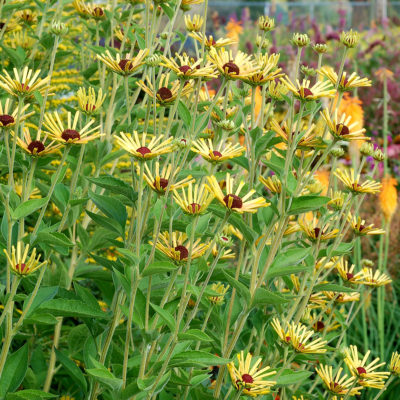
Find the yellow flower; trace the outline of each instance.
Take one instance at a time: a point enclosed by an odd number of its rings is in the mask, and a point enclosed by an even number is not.
[[[276,384],[276,381],[265,380],[264,378],[276,374],[276,371],[271,371],[269,366],[259,369],[261,361],[260,357],[254,362],[252,362],[252,356],[249,352],[245,358],[242,350],[237,356],[237,367],[233,361],[227,365],[228,370],[231,378],[232,383],[236,390],[242,390],[242,394],[247,396],[254,397],[261,395],[270,393],[270,388]]]
[[[67,126],[65,127],[57,111],[52,114],[45,114],[45,120],[44,125],[48,130],[49,138],[64,144],[85,144],[102,136],[99,131],[100,126],[95,127],[90,129],[90,128],[95,121],[91,120],[78,131],[77,128],[80,112],[76,111],[73,121],[70,111],[67,115]]]
[[[171,57],[171,59],[161,55],[161,60],[160,65],[165,67],[175,72],[178,77],[182,79],[205,78],[210,79],[218,77],[213,66],[209,63],[202,67],[201,65],[202,61],[200,59],[196,61],[192,58],[188,57],[187,53],[183,53],[183,55],[176,54],[177,61]]]
[[[378,182],[371,180],[366,181],[361,184],[359,183],[360,175],[356,176],[353,169],[350,169],[350,173],[344,169],[337,169],[333,174],[340,179],[349,191],[350,191],[354,194],[358,194],[362,193],[369,194],[375,194],[379,193],[382,185]]]
[[[74,0],[72,3],[72,5],[79,15],[85,18],[89,17],[90,12],[89,8],[85,3],[83,0]]]
[[[363,358],[359,358],[358,350],[356,346],[350,344],[350,347],[345,349],[344,352],[345,356],[344,361],[348,367],[352,376],[357,378],[358,384],[364,387],[370,387],[380,389],[384,387],[384,380],[391,374],[388,372],[377,372],[376,369],[385,365],[385,362],[379,363],[377,362],[381,359],[377,358],[367,365],[367,360],[370,354],[370,349]]]
[[[37,18],[35,13],[30,9],[26,9],[16,13],[16,15],[17,19],[29,25],[33,25],[33,24],[37,23]]]
[[[105,54],[97,55],[97,58],[102,62],[112,71],[117,73],[121,75],[128,76],[134,74],[144,63],[144,58],[148,55],[149,51],[148,49],[144,49],[139,51],[137,55],[133,57],[129,54],[126,55],[125,58],[121,58],[120,54],[117,52],[115,59],[111,54],[109,50],[106,50]]]
[[[279,78],[283,76],[282,69],[277,67],[280,58],[280,54],[273,54],[269,55],[267,54],[263,55],[261,54],[256,57],[256,62],[259,71],[255,74],[245,78],[242,80],[252,86],[259,86],[274,81]]]
[[[169,232],[165,232],[160,234],[156,243],[156,248],[163,253],[172,260],[177,263],[186,262],[189,256],[189,249],[190,245],[186,234],[181,232],[173,232],[170,237]],[[205,253],[209,246],[209,244],[200,243],[202,239],[197,239],[192,246],[191,259],[193,260],[200,257]],[[153,246],[153,241],[149,243]]]
[[[146,76],[147,86],[143,80],[135,83],[152,98],[156,98],[159,105],[167,107],[174,103],[177,98],[180,86],[184,84],[184,86],[181,92],[181,96],[185,96],[192,91],[193,87],[190,83],[184,83],[179,81],[175,79],[171,85],[170,82],[170,73],[165,74],[161,74],[161,76],[156,87],[154,87],[149,76]]]
[[[303,218],[298,220],[301,229],[308,238],[313,241],[322,241],[329,240],[336,237],[340,229],[334,229],[330,232],[328,231],[330,223],[325,224],[323,227],[319,227],[319,222],[315,216],[311,221],[307,221]]]
[[[343,259],[344,258],[340,258],[338,262],[337,262],[335,266],[337,271],[343,280],[344,282],[348,282],[354,284],[358,284],[362,283],[360,281],[362,277],[362,273],[361,271],[355,274],[354,271],[355,266],[354,264],[350,266],[349,265],[348,261]]]
[[[372,268],[364,267],[362,270],[362,275],[361,279],[359,283],[363,284],[368,286],[375,287],[383,286],[392,282],[392,279],[387,275],[379,271],[380,270],[373,271]]]
[[[188,11],[190,10],[192,5],[201,4],[205,1],[203,0],[181,0],[180,7],[184,12]]]
[[[219,260],[224,260],[235,259],[236,257],[235,253],[230,249],[224,249],[224,250],[219,257]],[[214,257],[218,257],[217,256],[220,251],[220,250],[217,246],[217,244],[215,244],[212,249],[211,253]],[[218,241],[223,242],[229,242],[230,240],[230,238],[224,236],[220,236],[218,240]]]
[[[208,191],[214,194],[217,199],[225,208],[242,214],[243,212],[256,213],[259,208],[269,206],[269,202],[268,204],[263,197],[259,197],[253,200],[248,200],[255,192],[254,188],[243,197],[238,196],[246,182],[241,181],[234,193],[233,189],[234,183],[234,179],[227,172],[225,182],[226,186],[225,190],[227,194],[225,196],[215,176],[207,177],[208,182],[205,186]]]
[[[87,115],[91,115],[97,113],[101,107],[105,99],[106,95],[103,95],[102,89],[100,88],[97,95],[93,87],[89,87],[88,91],[86,93],[86,88],[80,87],[77,92],[78,102],[81,111]]]
[[[348,302],[359,301],[360,299],[360,294],[359,292],[355,292],[345,293],[328,291],[324,291],[323,293],[331,302],[332,300],[336,303],[344,303]]]
[[[206,210],[214,198],[214,195],[205,190],[205,185],[193,185],[193,182],[189,182],[188,187],[181,187],[181,196],[176,188],[173,191],[174,198],[176,202],[185,214],[194,215],[203,214]]]
[[[187,31],[192,32],[199,32],[204,23],[204,19],[201,15],[196,14],[192,16],[187,14],[185,15],[184,16],[184,20]]]
[[[227,292],[229,289],[229,285],[225,286],[221,283],[220,282],[216,283],[213,283],[210,288],[210,290],[218,294],[211,296],[207,297],[209,301],[213,304],[218,305],[222,305],[224,301],[224,297]]]
[[[340,36],[340,42],[345,46],[348,48],[353,48],[357,46],[359,39],[359,33],[351,29],[350,31],[343,31]]]
[[[343,113],[339,119],[338,116],[337,109],[331,118],[329,112],[326,108],[321,114],[322,118],[326,123],[330,133],[338,140],[350,141],[355,140],[369,140],[369,137],[364,136],[365,130],[364,128],[357,130],[358,122],[351,123],[352,117],[347,115]]]
[[[8,97],[4,104],[0,101],[0,128],[8,129],[14,126],[16,122],[18,111],[18,107],[14,106],[12,113],[11,110],[11,101]],[[34,112],[29,112],[31,113],[24,114],[27,109],[31,105],[27,104],[21,108],[20,122],[25,120],[34,114]]]
[[[273,176],[265,178],[262,176],[258,177],[259,181],[273,193],[281,193],[282,188],[282,184],[278,177],[275,175],[273,175]]]
[[[46,138],[43,140],[37,137],[33,140],[29,129],[26,125],[23,129],[23,140],[17,136],[17,143],[19,147],[25,151],[31,156],[35,157],[39,157],[54,153],[59,150],[62,145],[60,144],[56,144],[56,140],[52,140],[49,144],[45,144]],[[16,134],[12,131],[13,136]]]
[[[374,228],[374,224],[367,225],[365,224],[365,220],[363,220],[359,217],[349,215],[348,220],[351,224],[353,231],[356,235],[362,236],[367,235],[376,235],[383,234],[386,232],[383,230],[378,228]]]
[[[326,81],[319,81],[315,83],[311,88],[310,85],[310,81],[304,79],[301,84],[299,80],[296,80],[296,84],[293,84],[289,78],[286,76],[279,79],[287,86],[288,90],[292,92],[294,96],[300,100],[305,101],[309,101],[316,100],[322,97],[334,97],[336,93],[336,90],[331,88],[330,82]]]
[[[172,144],[173,138],[171,137],[161,142],[163,135],[159,135],[158,137],[152,136],[150,140],[147,135],[147,133],[143,133],[139,138],[138,132],[134,130],[133,135],[127,134],[120,132],[120,136],[116,136],[116,140],[119,146],[125,150],[136,159],[141,161],[145,161],[150,160],[164,154],[172,152],[174,149],[174,145]]]
[[[207,58],[219,71],[225,78],[234,80],[238,79],[243,80],[252,76],[259,72],[259,69],[256,64],[252,56],[247,55],[239,50],[234,57],[231,51],[224,48],[219,49],[211,48],[207,57]]]
[[[212,35],[206,36],[202,35],[204,34],[200,32],[190,32],[189,35],[191,37],[202,44],[209,50],[212,48],[218,48],[230,45],[236,43],[236,41],[232,39],[228,38],[228,39],[221,38],[216,41],[215,40]]]
[[[24,246],[22,242],[17,242],[17,249],[15,249],[15,246],[12,246],[12,250],[10,255],[4,248],[4,252],[7,258],[11,268],[12,272],[21,277],[26,276],[34,272],[43,266],[48,262],[46,261],[40,263],[40,255],[36,256],[36,248],[32,250],[30,257],[28,257],[29,245]]]
[[[333,370],[332,366],[322,365],[316,368],[316,371],[324,383],[329,392],[333,394],[340,395],[345,395],[350,392],[351,397],[352,396],[360,394],[361,386],[351,387],[353,385],[356,378],[352,376],[349,378],[345,373],[342,376],[343,368],[339,368],[335,376],[333,374]]]
[[[354,72],[348,76],[344,71],[339,82],[338,88],[343,91],[361,87],[370,87],[372,83],[369,79],[365,78],[361,78]],[[335,88],[338,83],[338,76],[334,70],[330,67],[324,67],[320,70],[316,71],[321,75],[328,79]]]
[[[268,90],[268,95],[273,99],[276,101],[281,101],[285,100],[283,96],[287,94],[288,90],[287,86],[281,82],[272,81],[269,83]]]
[[[273,30],[275,27],[275,21],[274,19],[269,17],[270,16],[260,16],[258,20],[258,25],[259,29],[267,32]]]
[[[382,187],[381,191],[379,195],[379,203],[386,221],[390,221],[395,213],[397,206],[398,196],[396,187],[397,183],[396,179],[390,176],[382,179]]]
[[[393,354],[392,352],[391,360],[389,368],[389,371],[393,374],[399,376],[400,374],[400,355],[398,352],[394,352]]]
[[[145,172],[143,173],[143,177],[151,189],[159,194],[165,194],[169,184],[170,190],[173,190],[185,187],[196,180],[190,175],[182,180],[172,184],[169,183],[169,180],[177,175],[179,171],[179,168],[175,168],[173,173],[171,175],[172,169],[172,165],[170,164],[163,166],[161,173],[160,172],[160,168],[158,160],[155,166],[155,175],[154,177],[151,171],[147,164],[145,164]]]
[[[24,97],[26,101],[30,101],[33,97],[33,92],[38,91],[43,97],[49,86],[48,86],[50,77],[48,76],[42,79],[38,78],[41,70],[34,71],[25,67],[22,72],[18,72],[16,68],[13,69],[14,77],[13,79],[6,70],[3,71],[5,75],[0,75],[0,87],[2,88],[10,94],[15,97]]]
[[[327,203],[331,208],[337,211],[340,211],[343,207],[345,199],[345,193],[344,193],[340,191],[334,191],[330,196],[331,200]]]
[[[222,142],[216,147],[213,146],[211,139],[206,140],[202,139],[193,142],[191,149],[194,152],[199,154],[207,161],[216,163],[226,161],[226,160],[241,156],[245,149],[245,148],[236,143],[236,144],[227,143],[225,147],[222,150],[223,142]]]

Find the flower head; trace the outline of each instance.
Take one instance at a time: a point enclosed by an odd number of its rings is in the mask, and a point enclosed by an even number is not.
[[[160,166],[158,160],[155,165],[155,175],[154,175],[146,163],[145,166],[145,172],[143,173],[143,177],[150,188],[154,191],[159,194],[165,194],[169,185],[171,191],[172,190],[182,188],[195,181],[190,175],[183,179],[170,185],[170,180],[176,176],[179,172],[179,168],[175,168],[172,173],[172,164],[164,165],[160,173]]]
[[[116,73],[121,75],[128,76],[134,74],[144,63],[144,61],[149,52],[148,48],[139,51],[137,55],[133,57],[129,54],[126,55],[125,58],[121,58],[120,54],[117,52],[115,59],[111,54],[109,50],[106,50],[105,54],[97,55],[97,58],[102,62],[112,71]]]
[[[310,80],[304,80],[300,83],[297,79],[295,84],[286,76],[279,79],[286,85],[289,91],[291,91],[296,98],[302,101],[312,101],[324,97],[330,98],[335,96],[336,90],[332,88],[331,84],[327,81],[317,81],[314,85],[310,87],[311,83]]]
[[[275,175],[273,175],[273,176],[265,178],[262,176],[259,177],[259,181],[273,193],[281,193],[282,188],[282,184],[279,178]]]
[[[202,44],[209,50],[212,48],[218,48],[228,46],[232,44],[236,43],[236,40],[229,38],[221,38],[217,40],[216,41],[212,35],[206,36],[202,34],[204,33],[198,32],[194,32],[194,31],[189,33],[190,38],[191,37]]]
[[[184,20],[186,28],[187,31],[192,32],[199,32],[204,23],[204,19],[201,15],[196,14],[192,16],[188,14],[184,14]]]
[[[7,98],[4,104],[0,101],[0,128],[7,129],[11,128],[15,125],[17,118],[18,111],[18,107],[14,106],[11,110],[11,99]],[[23,121],[35,113],[33,111],[29,113],[25,114],[23,113],[29,108],[30,104],[25,104],[21,110],[20,121]]]
[[[367,352],[364,357],[360,358],[357,347],[351,344],[350,347],[345,349],[344,353],[345,355],[344,361],[348,367],[352,376],[357,378],[358,384],[364,387],[371,387],[375,388],[380,389],[384,387],[384,380],[391,374],[388,372],[380,372],[376,371],[376,369],[385,365],[385,362],[379,363],[380,358],[377,358],[367,365],[368,358],[370,354],[370,351]]]
[[[229,285],[225,286],[222,283],[218,282],[219,283],[213,283],[210,288],[211,290],[212,291],[216,293],[216,295],[209,296],[208,299],[211,303],[217,305],[221,305],[223,304],[225,295],[229,289]]]
[[[99,111],[105,99],[106,95],[103,95],[102,89],[100,88],[97,95],[93,87],[89,87],[88,91],[86,91],[86,88],[80,87],[77,92],[78,102],[80,110],[84,113],[88,115],[93,115]]]
[[[353,48],[357,46],[359,39],[359,33],[355,31],[351,30],[349,31],[343,31],[340,36],[340,41],[345,47],[349,48]]]
[[[230,143],[226,144],[222,149],[223,143],[222,141],[218,146],[214,147],[211,139],[206,140],[202,139],[193,142],[192,145],[191,150],[196,153],[200,154],[205,160],[213,163],[217,163],[221,162],[237,157],[241,156],[246,149],[238,144],[233,145]]]
[[[291,40],[292,44],[298,47],[305,47],[309,45],[310,43],[310,39],[308,35],[306,34],[294,33]]]
[[[237,356],[237,365],[233,362],[229,363],[227,366],[232,382],[236,390],[242,390],[242,394],[251,397],[256,397],[259,395],[267,394],[270,392],[270,388],[276,384],[276,381],[265,380],[264,378],[274,375],[277,371],[271,371],[269,366],[259,369],[261,361],[260,358],[252,362],[253,356],[249,353],[248,353],[245,358],[242,350]]]
[[[92,120],[90,121],[80,129],[77,128],[80,112],[76,112],[73,120],[70,111],[67,115],[67,125],[65,126],[60,117],[57,111],[52,114],[45,114],[45,120],[44,125],[48,130],[49,138],[64,144],[85,144],[100,137],[101,135],[99,131],[100,126],[98,126],[91,128],[92,124],[96,121]]]
[[[172,136],[162,142],[163,135],[159,135],[158,137],[152,136],[148,136],[147,133],[143,133],[139,138],[138,132],[134,131],[132,135],[121,132],[116,138],[117,144],[129,153],[136,159],[142,161],[150,160],[163,154],[170,153],[174,150],[174,146],[172,143],[173,139]]]
[[[338,76],[334,70],[330,67],[324,67],[317,71],[321,75],[328,79],[331,83],[334,86],[338,85],[338,88],[343,91],[350,90],[361,87],[370,87],[372,83],[369,79],[365,78],[361,78],[354,72],[349,75],[345,72],[343,72],[340,80],[338,83]]]
[[[17,145],[31,156],[36,157],[40,157],[57,152],[63,144],[60,143],[55,143],[58,142],[54,139],[47,143],[46,142],[46,138],[42,139],[36,136],[33,140],[29,128],[25,126],[23,129],[23,138],[17,137]],[[15,134],[13,131],[12,133],[14,136]]]
[[[26,102],[33,98],[33,94],[36,90],[43,96],[49,87],[49,81],[50,77],[48,76],[44,78],[38,78],[41,70],[34,71],[25,67],[22,72],[18,72],[16,68],[13,69],[14,77],[13,79],[6,70],[3,71],[4,75],[0,75],[0,87],[6,91],[11,95],[15,97],[24,97]]]
[[[335,267],[337,271],[345,283],[346,282],[354,284],[358,284],[362,283],[360,281],[362,276],[362,272],[355,273],[354,270],[355,266],[353,263],[350,267],[348,261],[343,259],[344,258],[340,258],[336,264]]]
[[[242,78],[244,79],[242,80],[252,86],[258,86],[266,84],[273,81],[283,76],[282,69],[277,67],[280,58],[280,54],[273,54],[269,55],[267,54],[263,55],[261,54],[256,57],[255,61],[258,68],[258,72],[250,76]]]
[[[352,376],[349,378],[345,373],[342,376],[343,368],[339,368],[335,376],[333,374],[333,370],[332,366],[322,365],[316,368],[316,371],[324,383],[329,392],[335,395],[345,395],[350,392],[351,397],[352,396],[360,394],[361,386],[356,386],[351,388],[356,378]]]
[[[298,223],[299,223],[301,229],[306,236],[312,241],[325,241],[334,238],[338,235],[339,229],[334,229],[331,231],[329,231],[329,223],[325,224],[321,227],[317,218],[313,217],[311,221],[304,219],[299,219]]]
[[[225,183],[225,190],[226,194],[224,194],[215,176],[207,177],[208,182],[205,186],[208,191],[214,194],[217,199],[226,209],[241,213],[247,212],[252,213],[256,213],[259,208],[268,206],[269,205],[262,196],[252,200],[247,200],[255,193],[254,189],[250,191],[243,197],[238,196],[246,183],[242,180],[234,192],[233,188],[234,184],[234,179],[227,172]]]
[[[366,226],[365,220],[363,220],[358,216],[359,217],[349,215],[348,220],[351,224],[353,231],[356,235],[362,236],[367,235],[378,235],[386,233],[383,229],[375,228],[373,224],[367,225]]]
[[[375,194],[379,193],[382,185],[378,182],[371,180],[367,180],[361,184],[359,183],[360,175],[356,176],[354,170],[350,168],[350,172],[344,169],[337,169],[334,174],[345,186],[351,192],[356,195],[361,193],[364,194]]]
[[[397,352],[393,352],[395,353],[392,353],[391,359],[389,367],[389,371],[393,374],[397,376],[400,376],[400,354]]]
[[[329,300],[339,304],[344,303],[356,301],[360,301],[360,293],[358,292],[353,292],[347,293],[328,291],[324,291],[323,293],[326,297]]]
[[[191,215],[195,215],[202,214],[206,211],[209,205],[212,201],[214,199],[214,195],[206,190],[204,185],[194,185],[193,182],[189,182],[187,186],[181,188],[181,194],[175,187],[173,191],[175,201],[185,214]]]
[[[40,255],[36,256],[36,248],[33,249],[30,256],[28,258],[29,245],[24,246],[21,242],[17,242],[17,249],[13,246],[10,254],[4,249],[5,254],[12,272],[22,277],[30,274],[34,272],[43,266],[48,262],[46,261],[40,263]]]
[[[391,283],[392,279],[387,275],[377,270],[374,272],[372,268],[364,267],[362,270],[362,275],[359,283],[369,286],[374,287],[378,287],[386,285]]]
[[[172,260],[178,264],[181,263],[186,263],[189,256],[189,252],[190,244],[186,234],[181,232],[172,232],[171,237],[168,231],[160,234],[156,243],[156,248]],[[193,260],[200,257],[205,253],[209,246],[208,244],[201,243],[201,239],[197,239],[192,245],[191,258]],[[151,241],[150,243],[152,246],[153,244]]]
[[[270,18],[269,16],[260,16],[258,20],[258,25],[259,29],[263,31],[268,32],[274,29],[275,27],[275,22],[274,18]]]

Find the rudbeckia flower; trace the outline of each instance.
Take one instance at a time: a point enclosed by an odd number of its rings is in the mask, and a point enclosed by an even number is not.
[[[260,86],[268,83],[283,76],[282,69],[277,67],[280,58],[280,54],[270,54],[272,55],[264,54],[266,55],[259,54],[255,59],[256,63],[258,66],[259,71],[255,74],[247,78],[242,79],[244,82],[252,86]]]
[[[359,183],[360,175],[356,176],[354,170],[350,168],[350,174],[347,170],[339,169],[334,172],[335,176],[339,178],[341,182],[345,185],[346,188],[354,194],[375,194],[379,193],[382,185],[378,182],[371,180],[366,181],[361,184]]]
[[[175,201],[185,214],[191,215],[195,215],[202,214],[206,211],[209,205],[212,201],[214,199],[214,195],[206,190],[204,185],[194,185],[193,182],[189,182],[187,187],[181,187],[180,193],[176,188],[173,189],[173,193]]]
[[[379,228],[375,228],[373,224],[367,225],[365,224],[365,220],[363,220],[359,217],[349,215],[348,220],[351,224],[353,231],[356,235],[362,236],[367,235],[378,235],[383,234],[386,232],[385,231]]]
[[[206,140],[202,139],[198,140],[193,142],[191,149],[192,151],[201,155],[203,159],[207,161],[216,163],[221,162],[237,157],[241,156],[246,149],[238,144],[231,145],[233,144],[227,143],[223,149],[223,141],[218,146],[214,147],[211,139]]]
[[[190,32],[189,35],[191,37],[205,46],[207,49],[224,47],[232,44],[237,43],[237,41],[233,39],[227,38],[221,38],[217,40],[216,41],[212,35],[206,36],[202,34],[204,33],[198,32]]]
[[[400,376],[400,354],[397,352],[393,352],[391,358],[390,364],[389,367],[389,371],[393,374],[397,376]]]
[[[206,188],[209,192],[214,194],[217,199],[226,209],[241,213],[247,212],[252,213],[256,213],[259,208],[269,206],[269,202],[268,204],[263,197],[259,197],[253,200],[247,200],[255,193],[254,189],[250,191],[243,197],[238,196],[246,183],[242,180],[234,192],[234,179],[227,172],[225,181],[226,185],[225,189],[226,193],[225,196],[215,176],[207,177],[208,184],[206,184]]]
[[[192,32],[199,32],[204,23],[204,19],[201,15],[196,14],[192,16],[188,14],[187,14],[185,15],[184,16],[184,20],[186,28],[187,31]]]
[[[296,98],[302,101],[309,101],[316,100],[323,97],[334,97],[336,93],[336,89],[332,89],[330,82],[324,81],[319,81],[310,87],[311,82],[304,79],[301,83],[297,79],[295,84],[286,76],[279,79],[287,86],[289,91],[291,91]]]
[[[97,55],[97,58],[102,62],[112,71],[118,74],[125,76],[129,76],[133,74],[144,64],[144,58],[148,55],[149,49],[145,49],[139,51],[137,55],[133,57],[129,54],[126,55],[125,58],[121,58],[119,53],[116,54],[115,59],[111,54],[109,50],[106,50],[105,54]]]
[[[361,87],[368,87],[372,84],[371,80],[365,78],[361,78],[354,72],[349,75],[345,72],[343,72],[339,84],[338,88],[342,91],[346,91]],[[338,83],[338,76],[334,70],[330,67],[324,67],[317,71],[320,75],[326,77],[330,81],[332,85],[336,87]]]
[[[335,267],[337,271],[343,280],[344,282],[348,282],[354,284],[361,284],[360,280],[362,276],[362,272],[361,271],[357,273],[354,272],[355,265],[353,263],[350,267],[348,261],[343,259],[344,258],[340,258],[340,260],[336,263]]]
[[[391,283],[392,279],[387,275],[377,270],[374,272],[372,268],[364,267],[362,270],[362,276],[360,282],[362,284],[373,287],[377,287],[386,285]]]
[[[78,103],[81,111],[88,115],[93,115],[99,111],[107,95],[103,94],[102,89],[99,89],[97,95],[93,87],[89,87],[86,92],[86,88],[80,87],[77,92]]]
[[[17,250],[13,245],[10,255],[4,248],[4,252],[8,260],[11,269],[13,273],[21,277],[26,276],[34,272],[43,266],[48,262],[46,261],[40,263],[40,255],[36,257],[36,248],[33,249],[30,256],[28,258],[29,249],[29,245],[24,246],[21,242],[17,242]]]
[[[338,235],[339,229],[334,229],[331,231],[329,231],[329,223],[328,223],[321,227],[319,221],[315,217],[310,221],[300,218],[298,222],[303,232],[310,240],[315,241],[322,241],[329,240],[334,238]]]
[[[8,97],[4,104],[0,101],[0,128],[8,129],[14,126],[16,122],[18,111],[18,107],[14,106],[11,113],[11,101]],[[23,121],[29,117],[35,113],[30,111],[30,113],[24,114],[27,109],[29,108],[30,104],[26,104],[21,108],[20,122]]]
[[[361,386],[358,386],[351,388],[354,383],[356,379],[355,377],[348,377],[345,373],[342,376],[343,368],[339,368],[335,376],[333,374],[333,370],[332,366],[322,365],[316,368],[316,371],[324,383],[327,389],[331,394],[336,395],[346,395],[349,391],[351,396],[360,394]]]
[[[210,290],[218,294],[210,296],[208,296],[208,300],[213,304],[217,305],[221,305],[223,304],[225,295],[229,289],[229,285],[225,286],[222,283],[218,282],[219,283],[214,283],[210,286]]]
[[[326,123],[329,131],[336,140],[352,141],[353,140],[369,140],[369,138],[364,135],[366,129],[357,129],[359,123],[357,122],[351,123],[352,119],[351,116],[347,116],[344,112],[339,119],[337,109],[334,113],[332,117],[329,115],[329,111],[325,108],[321,114],[323,119]]]
[[[328,291],[324,291],[323,293],[327,298],[329,301],[333,301],[332,300],[336,303],[345,303],[349,302],[358,301],[360,300],[360,293],[358,292],[343,293],[339,292]]]
[[[39,157],[54,153],[59,150],[62,145],[61,143],[56,144],[56,140],[53,140],[46,144],[46,137],[42,141],[39,136],[34,139],[33,140],[28,127],[23,127],[23,138],[17,137],[17,145],[31,156],[35,157]],[[12,133],[14,136],[15,134],[13,131]]]
[[[237,356],[237,363],[233,362],[229,363],[227,366],[231,379],[232,383],[236,390],[242,390],[242,394],[247,396],[254,397],[261,395],[270,393],[270,388],[276,384],[277,382],[264,379],[277,373],[268,366],[260,369],[261,360],[259,357],[254,363],[252,354],[248,353],[245,358],[242,350]]]

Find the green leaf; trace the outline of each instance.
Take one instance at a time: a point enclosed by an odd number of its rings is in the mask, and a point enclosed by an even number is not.
[[[267,273],[266,276],[266,280],[271,279],[280,276],[290,276],[291,274],[295,274],[306,271],[312,269],[312,267],[307,265],[299,264],[301,265],[293,265],[287,266],[280,268],[270,268]]]
[[[316,292],[324,291],[343,292],[347,292],[347,293],[360,291],[356,288],[352,288],[344,286],[338,284],[328,283],[322,283],[324,284],[319,284],[315,286],[314,285],[313,291]]]
[[[330,257],[338,256],[351,252],[354,246],[354,242],[345,243],[347,242],[343,242],[338,245],[339,246],[333,245],[331,245],[324,249],[319,252],[318,257],[320,258],[325,257],[329,254]]]
[[[24,379],[28,366],[28,344],[26,343],[15,352],[8,356],[1,376],[0,383],[0,398],[3,399],[8,392],[12,392],[16,390]]]
[[[282,373],[276,380],[276,386],[284,386],[306,381],[309,376],[313,374],[313,372],[311,371],[293,371],[289,369],[285,369]]]
[[[54,398],[58,397],[59,396],[55,395],[45,392],[39,390],[31,389],[26,389],[28,390],[23,390],[13,393],[8,394],[6,398],[6,400],[38,400]]]
[[[203,351],[197,350],[199,351],[188,351],[179,353],[173,356],[169,364],[172,367],[205,367],[217,365],[223,365],[227,364],[232,360],[219,357],[215,355]]]
[[[97,186],[104,188],[115,194],[119,194],[123,195],[133,202],[137,201],[137,194],[132,187],[125,182],[110,175],[103,175],[96,178],[87,177],[86,179]]]
[[[290,299],[288,299],[277,293],[264,288],[258,288],[255,293],[253,298],[252,307],[254,307],[258,305],[278,305],[286,303],[290,301]]]
[[[189,129],[191,125],[191,115],[189,110],[185,104],[181,101],[179,101],[178,108],[178,114],[179,116],[182,120],[183,121],[186,128]]]
[[[50,233],[44,232],[40,232],[37,237],[37,238],[34,243],[40,243],[47,244],[51,246],[69,247],[73,247],[75,245],[72,242],[65,234],[56,232]]]
[[[329,197],[324,196],[311,195],[307,195],[292,199],[292,203],[288,212],[288,215],[295,215],[318,209],[322,207],[327,204],[330,199]]]
[[[279,270],[286,267],[295,265],[300,264],[309,254],[312,248],[295,247],[297,248],[289,248],[286,252],[278,254],[275,258],[270,268],[273,272],[275,270]]]
[[[164,273],[175,271],[178,267],[174,264],[170,262],[166,261],[156,261],[148,266],[143,270],[141,274],[143,277]]]
[[[43,97],[39,91],[37,90],[33,92],[33,94],[36,100],[40,107],[44,106],[43,105],[43,101],[44,101]]]
[[[192,377],[190,380],[190,384],[192,387],[200,384],[201,383],[210,379],[210,374],[208,373],[204,373],[206,374],[202,374]]]
[[[91,306],[82,301],[78,300],[61,298],[57,299],[53,299],[45,302],[39,307],[39,309],[52,314],[56,316],[67,316],[79,318],[90,318],[109,319],[108,315],[102,311]]]
[[[120,390],[122,387],[122,383],[123,383],[122,379],[118,378],[117,378],[109,371],[104,367],[103,368],[105,369],[98,368],[86,369],[86,372],[96,380],[108,388],[112,390]]]
[[[171,21],[174,15],[174,11],[169,5],[165,3],[162,3],[160,4],[165,13]]]
[[[227,272],[226,271],[222,271],[228,283],[237,290],[240,295],[245,299],[247,305],[248,304],[250,303],[251,297],[249,289],[242,283],[237,280],[233,277]]]
[[[149,391],[154,385],[154,383],[157,377],[156,376],[152,376],[152,377],[142,379],[138,378],[137,380],[137,384],[139,388],[143,391]],[[156,388],[155,389],[154,394],[156,394],[160,392],[168,382],[170,379],[171,375],[171,371],[168,371],[159,381]]]
[[[91,191],[90,190],[89,196],[96,205],[105,215],[114,220],[118,222],[122,229],[124,229],[126,224],[127,216],[127,212],[125,206],[116,198],[97,194]]]
[[[87,383],[85,378],[82,372],[78,366],[68,357],[61,352],[59,350],[55,349],[56,355],[58,360],[64,367],[68,372],[74,383],[76,383],[86,394],[87,390]]]
[[[209,342],[213,341],[213,339],[209,337],[206,333],[200,330],[196,329],[191,329],[184,332],[178,334],[178,339],[181,340],[188,340],[205,341],[209,341]]]
[[[154,304],[150,303],[152,307],[156,312],[164,321],[172,332],[174,332],[175,331],[176,323],[173,317],[169,312]]]
[[[110,218],[85,210],[85,211],[94,222],[100,226],[108,230],[116,233],[120,235],[122,234],[123,230],[120,225],[116,225],[114,220]]]
[[[43,197],[45,198],[27,200],[19,205],[18,206],[13,212],[12,210],[12,218],[15,220],[26,217],[27,216],[46,205],[48,201],[48,197]]]

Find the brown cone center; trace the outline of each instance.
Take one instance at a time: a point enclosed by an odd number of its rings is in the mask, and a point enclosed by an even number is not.
[[[345,125],[341,123],[336,125],[336,131],[338,132],[340,136],[344,136],[349,134],[350,132],[349,128]]]
[[[198,213],[200,211],[201,207],[201,205],[197,203],[191,203],[188,207],[189,211],[192,213]]]
[[[365,368],[361,367],[357,367],[356,370],[357,368],[357,372],[360,376],[362,374],[366,374],[367,372]]]
[[[162,189],[166,189],[168,185],[169,182],[168,179],[162,178],[160,178],[159,185]],[[153,184],[156,188],[156,185],[157,181],[155,180]]]
[[[187,65],[182,65],[184,66],[179,67],[179,71],[183,73],[183,74],[187,74],[186,73],[191,71],[191,67]]]
[[[187,248],[186,247],[182,245],[179,245],[174,248],[175,251],[179,252],[179,260],[182,260],[187,258],[189,253]]]
[[[218,151],[215,150],[213,151],[212,152],[215,157],[222,157],[222,153],[221,153]]]
[[[157,95],[163,100],[167,100],[172,98],[173,96],[171,90],[166,87],[162,87],[157,91]]]
[[[307,88],[303,88],[304,97],[314,96],[313,95],[313,94],[311,90]],[[301,96],[301,90],[300,90],[298,92]]]
[[[243,374],[242,377],[242,381],[248,384],[250,384],[254,382],[254,381],[253,377],[249,374]]]
[[[242,208],[243,203],[242,199],[238,196],[233,194],[227,194],[223,199],[223,200],[225,204],[228,208]],[[230,202],[232,202],[231,206],[230,207]]]
[[[0,115],[0,123],[4,126],[6,126],[15,122],[14,118],[10,115],[4,114],[5,115]]]
[[[151,153],[151,150],[149,148],[145,147],[141,147],[137,149],[136,152],[140,153],[143,157],[146,153],[147,154]]]
[[[61,137],[67,142],[70,140],[80,139],[80,135],[78,131],[72,129],[68,129],[63,131]]]
[[[223,69],[225,72],[226,73],[230,74],[239,75],[240,74],[240,70],[238,66],[235,63],[231,61],[229,61],[229,62],[223,65]]]
[[[124,71],[131,70],[133,68],[131,62],[131,60],[127,59],[121,59],[118,64],[120,68]]]
[[[16,264],[16,267],[17,271],[21,272],[25,272],[24,271],[26,267],[26,264],[24,263],[20,263],[22,264]]]
[[[40,141],[33,141],[28,145],[28,149],[32,154],[36,154],[41,152],[45,150],[45,148],[44,144]]]

